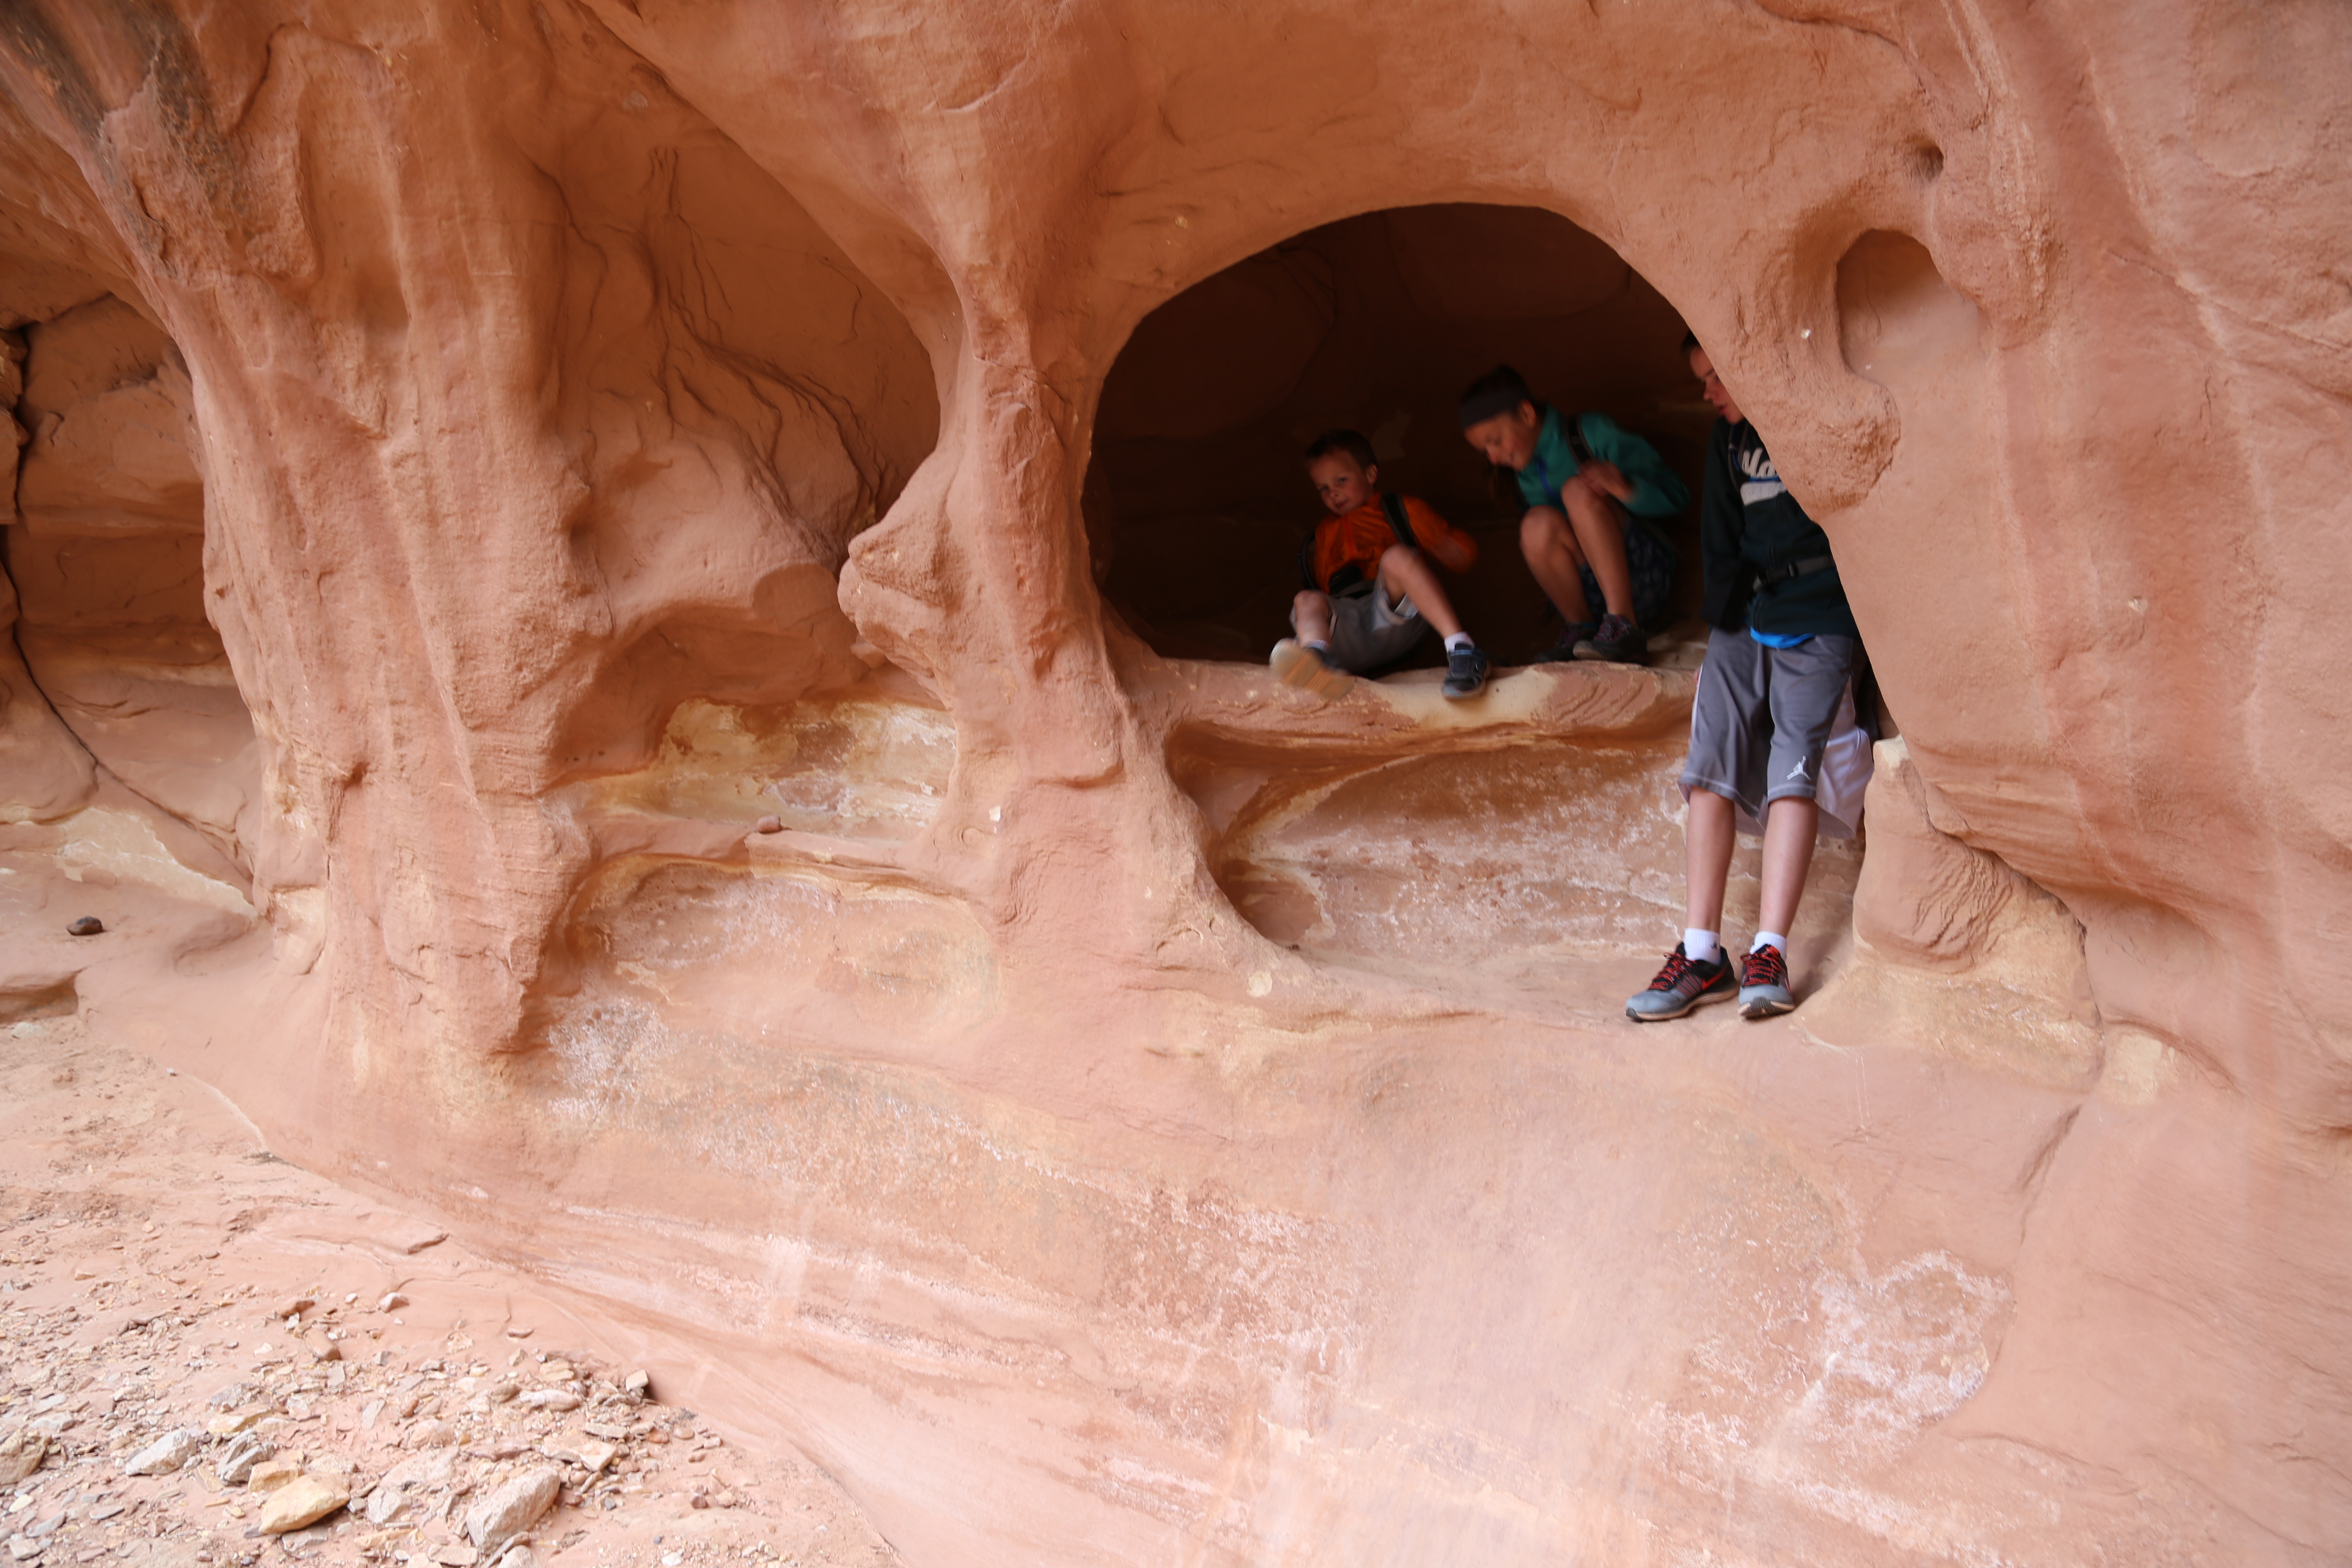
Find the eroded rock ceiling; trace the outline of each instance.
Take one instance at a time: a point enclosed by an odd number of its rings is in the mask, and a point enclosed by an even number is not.
[[[0,14],[0,994],[81,1016],[222,1088],[290,1158],[444,1214],[474,1242],[660,1338],[702,1406],[806,1447],[913,1563],[2325,1563],[2352,1552],[2352,1048],[2340,1007],[2351,813],[2340,599],[2352,415],[2352,17],[2336,5],[1823,3],[757,5],[716,0],[24,1]],[[1825,850],[1797,942],[1807,1005],[1786,1022],[1636,1036],[1617,1011],[1679,922],[1678,765],[1688,668],[1519,669],[1464,708],[1410,673],[1318,707],[1265,679],[1254,556],[1300,422],[1359,418],[1457,508],[1476,508],[1444,407],[1459,377],[1507,350],[1691,450],[1701,429],[1673,343],[1687,321],[1832,539],[1891,713],[1863,843]]]

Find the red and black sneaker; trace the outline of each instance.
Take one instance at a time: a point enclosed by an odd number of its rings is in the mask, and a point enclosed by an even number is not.
[[[1786,957],[1779,947],[1769,944],[1748,953],[1743,961],[1739,992],[1739,1010],[1743,1017],[1752,1019],[1767,1017],[1792,1011],[1797,1004],[1790,988]]]
[[[1683,944],[1677,944],[1646,990],[1630,998],[1625,1007],[1628,1017],[1638,1022],[1661,1021],[1683,1016],[1705,1002],[1729,998],[1734,985],[1734,968],[1728,953],[1719,948],[1711,963],[1695,963],[1686,956]]]

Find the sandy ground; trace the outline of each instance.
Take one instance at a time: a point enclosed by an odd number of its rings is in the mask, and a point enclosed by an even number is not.
[[[594,1329],[427,1225],[273,1158],[234,1109],[204,1086],[91,1037],[74,1016],[0,1025],[0,1483],[41,1448],[39,1468],[0,1490],[1,1568],[125,1564],[406,1562],[440,1568],[685,1564],[884,1564],[899,1561],[830,1479],[796,1454],[749,1451],[695,1413],[639,1394]],[[524,1555],[484,1556],[467,1533],[468,1518],[506,1483],[551,1469],[561,1479],[561,1499],[529,1528]],[[352,1500],[306,1528],[265,1535],[263,1486],[297,1478]],[[173,1432],[192,1433],[195,1457],[167,1473],[134,1478],[125,1467]],[[247,1486],[225,1485],[218,1471],[248,1432],[275,1451]]]

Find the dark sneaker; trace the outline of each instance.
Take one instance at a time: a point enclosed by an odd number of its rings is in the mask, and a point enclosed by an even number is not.
[[[1575,646],[1574,654],[1577,658],[1622,663],[1642,663],[1647,657],[1647,636],[1633,620],[1613,614],[1605,616],[1591,637]]]
[[[1598,629],[1598,624],[1591,622],[1569,623],[1555,646],[1537,654],[1529,662],[1535,664],[1570,661],[1576,658],[1579,646],[1590,641]]]
[[[1461,700],[1477,695],[1486,684],[1491,666],[1488,657],[1481,650],[1473,646],[1448,651],[1447,672],[1442,686],[1443,695],[1449,699]]]
[[[1796,1003],[1788,983],[1788,971],[1784,953],[1776,946],[1769,945],[1748,953],[1743,961],[1738,999],[1741,1016],[1751,1019],[1768,1017],[1793,1011]]]
[[[1353,686],[1355,677],[1329,663],[1320,652],[1296,640],[1286,637],[1276,644],[1269,662],[1274,675],[1285,684],[1327,700],[1342,696]]]
[[[1727,951],[1718,948],[1717,955],[1710,963],[1698,963],[1687,959],[1684,946],[1679,942],[1646,990],[1629,999],[1625,1014],[1636,1022],[1659,1021],[1681,1017],[1706,1002],[1728,999],[1732,994],[1734,967]]]

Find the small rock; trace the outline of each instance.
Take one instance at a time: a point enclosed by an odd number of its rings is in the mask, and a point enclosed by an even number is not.
[[[554,1502],[561,1490],[560,1474],[551,1468],[543,1468],[518,1476],[498,1487],[468,1511],[466,1521],[467,1535],[484,1553],[496,1554],[532,1525]]]
[[[305,1294],[279,1299],[278,1303],[270,1309],[269,1314],[272,1318],[281,1320],[293,1317],[316,1306],[315,1297]]]
[[[449,1423],[433,1417],[415,1423],[403,1436],[403,1445],[413,1449],[452,1447],[458,1441],[457,1430]]]
[[[348,1491],[339,1481],[301,1474],[275,1489],[260,1515],[259,1529],[266,1535],[278,1535],[310,1525],[345,1506],[349,1500]]]
[[[268,1438],[257,1432],[246,1432],[238,1436],[223,1452],[215,1462],[215,1473],[225,1485],[244,1486],[256,1465],[273,1457],[276,1447]]]
[[[539,1568],[538,1560],[529,1545],[517,1543],[509,1548],[497,1561],[496,1568]]]
[[[372,1430],[384,1407],[384,1401],[380,1398],[367,1402],[361,1410],[359,1420],[362,1430]]]
[[[203,1435],[192,1429],[183,1428],[169,1433],[136,1452],[123,1465],[125,1474],[135,1477],[169,1474],[176,1471],[196,1456],[204,1442]]]
[[[618,1455],[619,1449],[612,1443],[592,1440],[577,1444],[577,1458],[580,1464],[589,1471],[592,1476],[604,1470]]]
[[[492,1405],[516,1400],[521,1391],[511,1382],[501,1381],[491,1385],[483,1391],[483,1397]]]
[[[251,1385],[244,1382],[235,1382],[209,1395],[206,1403],[214,1408],[227,1410],[251,1401],[253,1391]]]
[[[366,1500],[365,1513],[369,1522],[381,1526],[392,1524],[406,1514],[421,1521],[427,1510],[426,1494],[435,1489],[450,1485],[455,1476],[456,1456],[450,1449],[443,1448],[414,1457],[393,1468],[376,1485]]]
[[[300,1479],[303,1474],[301,1467],[291,1459],[275,1458],[255,1464],[248,1471],[245,1484],[250,1491],[269,1492],[280,1489]]]
[[[66,927],[68,934],[78,937],[86,937],[103,933],[105,926],[99,918],[92,916],[83,916],[74,920]]]
[[[624,1383],[625,1392],[634,1397],[642,1399],[650,1396],[650,1377],[646,1371],[639,1369],[628,1373]]]
[[[39,1542],[21,1533],[11,1535],[8,1540],[8,1550],[12,1561],[21,1563],[38,1558],[43,1549]]]
[[[397,1291],[385,1294],[376,1302],[376,1310],[383,1312],[388,1312],[408,1304],[408,1298]]]
[[[580,1396],[565,1390],[556,1389],[539,1389],[521,1394],[517,1402],[521,1407],[565,1412],[578,1409],[582,1403]]]
[[[0,1487],[14,1486],[38,1469],[46,1457],[49,1440],[44,1434],[26,1428],[21,1428],[0,1439]]]
[[[583,1423],[583,1430],[590,1436],[617,1443],[628,1436],[626,1427],[613,1423],[593,1420]]]
[[[783,829],[780,817],[771,815],[760,816],[755,825],[755,831],[763,835],[778,833]]]
[[[433,1553],[433,1560],[447,1568],[472,1568],[478,1563],[480,1555],[475,1548],[462,1542],[452,1541],[442,1545]]]
[[[206,1431],[214,1436],[232,1436],[244,1433],[269,1413],[266,1408],[255,1407],[211,1419],[206,1424]]]
[[[535,1331],[534,1328],[528,1326],[509,1326],[504,1331],[507,1337],[517,1340],[524,1340],[530,1338]]]

